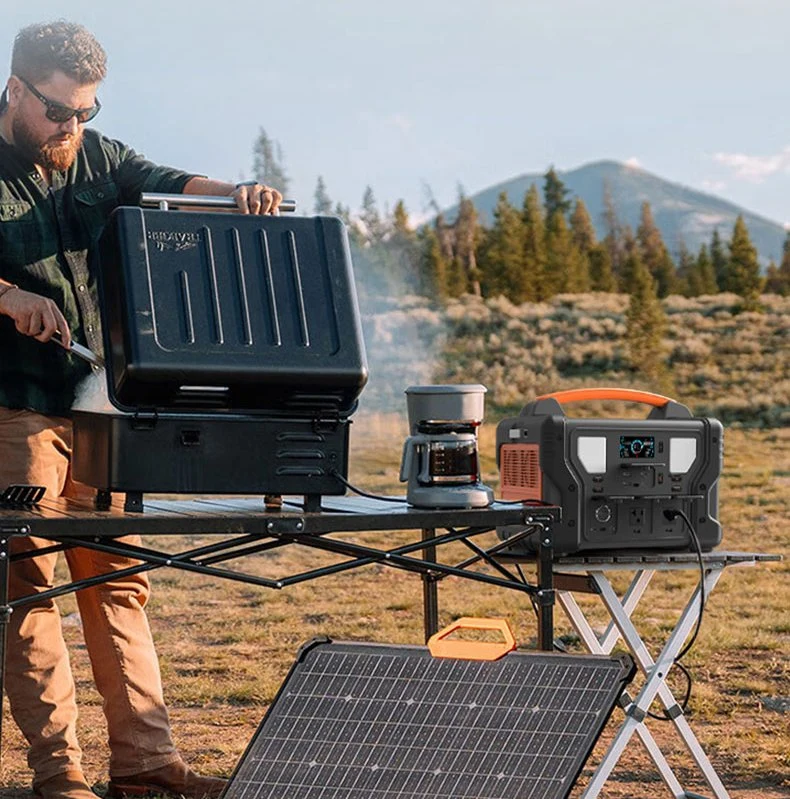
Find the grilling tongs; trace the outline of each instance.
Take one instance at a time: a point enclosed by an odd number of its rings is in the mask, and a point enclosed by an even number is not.
[[[104,360],[88,348],[72,340],[69,351],[80,358],[84,360],[93,366],[100,368],[105,368]],[[62,346],[62,333],[57,329],[53,335],[53,339]]]

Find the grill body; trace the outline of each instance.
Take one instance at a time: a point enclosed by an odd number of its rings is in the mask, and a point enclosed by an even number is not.
[[[98,277],[109,399],[118,412],[75,411],[74,478],[101,490],[130,492],[343,494],[345,488],[335,475],[346,477],[350,419],[368,375],[353,273],[344,224],[335,217],[278,217],[121,207],[113,213],[100,239],[92,266]]]

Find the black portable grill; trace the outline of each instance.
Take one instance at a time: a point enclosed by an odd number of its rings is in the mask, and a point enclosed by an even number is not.
[[[109,397],[115,411],[74,411],[74,478],[100,490],[100,502],[108,502],[112,491],[127,492],[127,509],[142,508],[143,493],[304,494],[310,507],[320,507],[320,496],[345,493],[340,477],[347,475],[349,421],[368,375],[347,237],[343,223],[335,217],[280,217],[120,207],[111,215],[96,252]]]

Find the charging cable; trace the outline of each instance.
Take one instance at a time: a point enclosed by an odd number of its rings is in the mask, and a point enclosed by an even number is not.
[[[692,690],[692,678],[690,672],[680,661],[692,648],[697,638],[703,619],[706,600],[705,585],[705,571],[701,545],[697,533],[687,515],[681,509],[665,509],[663,513],[665,518],[670,521],[681,518],[689,532],[690,537],[696,553],[700,572],[700,606],[696,624],[692,636],[674,659],[673,664],[684,674],[686,681],[686,691],[680,706],[682,713],[686,713]],[[660,721],[671,721],[672,719],[667,713],[657,714],[648,711],[647,716]]]

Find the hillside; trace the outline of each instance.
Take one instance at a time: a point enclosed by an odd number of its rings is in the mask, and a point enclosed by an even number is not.
[[[718,229],[723,240],[728,240],[737,216],[742,214],[764,267],[772,259],[779,263],[786,234],[783,226],[718,197],[665,180],[644,170],[612,161],[599,161],[565,172],[556,172],[574,197],[580,197],[587,206],[599,236],[603,236],[604,186],[609,188],[619,220],[637,229],[642,202],[650,202],[655,219],[670,250],[676,255],[682,242],[694,254],[702,243],[709,243],[714,229]],[[526,174],[481,190],[471,196],[483,223],[489,226],[498,195],[505,190],[511,203],[520,208],[525,194],[533,182],[542,190],[543,174]],[[456,205],[445,212],[448,218],[453,219],[458,209]]]
[[[664,346],[671,371],[671,386],[650,386],[630,368],[626,359],[625,322],[627,295],[593,293],[555,296],[550,302],[517,306],[502,298],[485,301],[471,296],[450,302],[445,309],[431,308],[423,298],[406,298],[387,310],[363,314],[371,380],[361,396],[361,409],[402,411],[405,407],[404,388],[419,383],[482,383],[490,389],[486,400],[489,418],[516,411],[529,400],[542,393],[581,386],[613,386],[657,390],[690,405],[697,414],[718,416],[725,424],[739,423],[751,426],[780,426],[790,424],[790,299],[768,294],[762,298],[765,313],[737,313],[739,298],[729,293],[691,299],[673,296],[663,301],[669,324]]]

